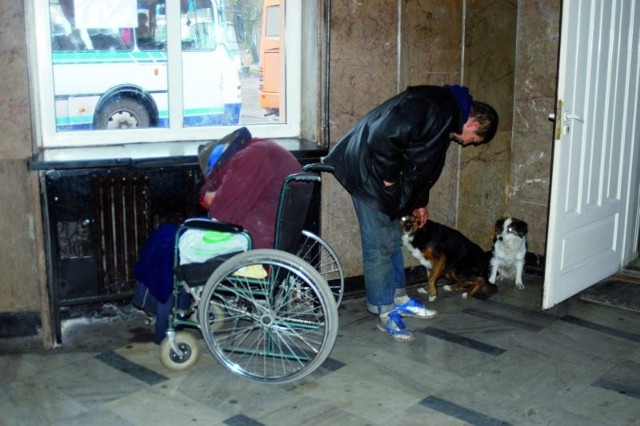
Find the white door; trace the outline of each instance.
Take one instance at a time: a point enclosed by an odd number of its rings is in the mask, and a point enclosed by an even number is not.
[[[628,219],[630,198],[636,199],[637,189],[631,187],[631,176],[632,158],[638,155],[633,149],[639,138],[638,121],[639,61],[638,50],[640,12],[637,0],[563,0],[555,134],[543,303],[543,309],[551,307],[619,270],[622,265],[629,222],[635,222],[635,218]]]

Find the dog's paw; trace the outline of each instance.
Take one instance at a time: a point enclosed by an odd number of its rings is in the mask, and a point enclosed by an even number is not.
[[[450,292],[454,291],[452,287],[449,285],[445,285],[442,287],[445,291]]]
[[[467,299],[468,298],[468,294],[467,292],[463,292],[461,296],[462,296],[463,299]]]
[[[421,287],[419,288],[418,288],[417,292],[424,295],[428,295],[428,298],[429,302],[432,302],[436,300],[437,298],[437,296],[433,296],[429,295],[429,292],[427,288]]]
[[[517,289],[522,290],[525,288],[524,284],[522,283],[516,283],[515,285]]]

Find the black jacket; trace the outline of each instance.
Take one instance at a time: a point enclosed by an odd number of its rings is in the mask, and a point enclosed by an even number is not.
[[[464,123],[461,110],[448,88],[433,86],[414,86],[395,96],[374,109],[366,115],[345,135],[338,142],[323,162],[334,167],[333,174],[349,193],[374,208],[395,218],[411,213],[414,209],[428,206],[429,192],[441,174],[450,142],[450,132],[461,133]],[[390,187],[384,187],[383,180],[395,183]]]

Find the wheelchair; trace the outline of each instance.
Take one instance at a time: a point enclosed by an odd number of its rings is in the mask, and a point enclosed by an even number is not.
[[[174,258],[173,305],[166,334],[160,346],[160,359],[163,365],[172,370],[186,370],[196,363],[200,355],[199,341],[184,328],[195,328],[200,331],[209,350],[228,371],[243,378],[262,383],[282,384],[301,379],[315,371],[328,357],[336,341],[338,326],[338,307],[344,292],[344,276],[341,265],[333,249],[317,235],[303,229],[313,190],[320,178],[318,173],[305,171],[288,176],[282,185],[275,227],[274,249],[252,249],[252,238],[241,226],[203,218],[188,219],[179,226],[175,239]],[[193,230],[211,233],[228,241],[232,236],[235,242],[229,252],[223,252],[201,262],[186,262],[181,259],[181,237]]]

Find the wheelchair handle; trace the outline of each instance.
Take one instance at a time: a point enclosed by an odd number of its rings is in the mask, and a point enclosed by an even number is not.
[[[287,180],[300,181],[315,181],[319,182],[321,181],[321,177],[316,173],[304,171],[304,172],[295,173],[288,176]]]
[[[312,163],[304,166],[303,169],[304,171],[319,172],[326,172],[333,173],[335,167],[321,163]]]

